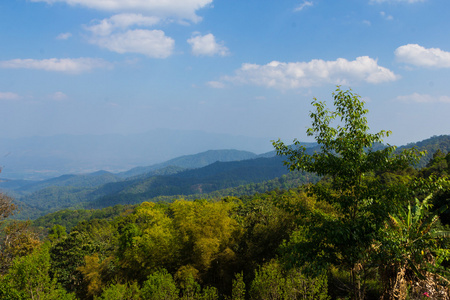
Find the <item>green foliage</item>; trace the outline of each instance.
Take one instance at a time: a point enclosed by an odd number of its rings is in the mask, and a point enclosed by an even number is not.
[[[263,300],[268,299],[284,299],[288,300],[293,299],[298,299],[325,300],[330,299],[328,295],[327,277],[323,275],[313,278],[305,276],[299,269],[292,269],[288,271],[284,271],[278,262],[274,260],[264,265],[255,272],[255,277],[250,288],[250,298],[253,299]]]
[[[133,208],[133,206],[115,205],[117,206],[108,207],[101,209],[92,209],[88,210],[84,209],[75,210],[69,209],[62,210],[52,213],[47,214],[31,222],[34,227],[38,227],[50,230],[53,226],[58,225],[65,227],[69,231],[74,227],[81,221],[90,221],[94,219],[103,219],[110,220]]]
[[[292,209],[305,205],[306,199],[307,198],[301,188],[296,190],[282,191],[274,191],[261,194],[256,194],[249,199],[245,199],[245,204],[238,210],[239,216],[245,216],[241,219],[241,223],[244,228],[244,235],[239,245],[239,250],[240,264],[244,266],[244,270],[246,274],[251,274],[256,267],[266,261],[276,257],[280,244],[285,240],[289,239],[290,233],[297,228],[299,222],[298,218],[292,211]]]
[[[143,284],[141,290],[141,295],[142,299],[147,300],[173,300],[178,299],[179,293],[180,293],[171,274],[168,273],[164,268],[163,270],[157,271],[151,274],[148,278]]]
[[[117,283],[119,284],[112,284],[107,287],[99,298],[95,298],[93,299],[104,300],[139,300],[141,299],[139,295],[140,294],[139,289],[136,283],[131,285],[127,284],[121,284]]]
[[[198,270],[202,270],[201,276],[205,275],[208,271],[212,270],[216,274],[208,274],[205,279],[210,276],[217,277],[223,270],[220,266],[226,266],[233,263],[236,258],[236,254],[233,250],[237,244],[242,233],[241,228],[233,216],[234,210],[236,205],[233,201],[224,201],[217,202],[197,201],[192,202],[186,201],[177,201],[170,205],[170,209],[173,214],[174,223],[180,240],[183,244],[181,251],[185,254],[182,260],[186,264],[191,265]],[[216,267],[212,268],[214,262]]]
[[[85,264],[85,256],[89,256],[97,253],[102,261],[106,258],[112,255],[115,250],[115,245],[117,241],[116,233],[111,224],[105,220],[93,220],[89,222],[82,222],[75,227],[67,236],[52,246],[50,250],[52,267],[52,273],[63,286],[70,292],[75,291],[80,295],[84,295],[87,291],[90,281],[84,279],[83,275],[79,268]]]
[[[41,299],[74,299],[73,292],[81,299],[324,299],[344,297],[362,298],[369,288],[371,297],[381,295],[396,278],[411,280],[415,286],[407,286],[414,297],[425,291],[427,286],[441,293],[449,265],[448,232],[439,223],[437,216],[445,216],[450,186],[445,176],[448,154],[437,153],[423,171],[403,167],[414,160],[414,151],[396,154],[392,147],[383,147],[379,141],[383,134],[370,135],[364,119],[352,120],[367,113],[357,96],[337,90],[338,110],[329,113],[323,104],[318,104],[311,134],[321,139],[322,144],[304,150],[277,142],[280,152],[303,155],[300,159],[285,157],[294,171],[273,180],[208,192],[219,186],[239,184],[233,172],[242,172],[242,178],[252,178],[251,173],[239,168],[239,164],[223,165],[219,163],[203,170],[173,176],[169,179],[139,177],[131,181],[105,185],[96,190],[94,198],[107,194],[117,194],[118,201],[136,203],[157,184],[163,183],[155,194],[162,192],[168,196],[159,196],[139,205],[112,207],[100,210],[66,210],[47,215],[34,222],[35,228],[48,233],[46,245],[42,246],[26,223],[10,223],[2,232],[3,241],[19,241],[7,251],[10,263],[2,265],[5,275],[0,276],[0,299],[29,299],[31,291]],[[185,185],[192,195],[176,198],[172,192]],[[301,171],[303,165],[322,176]],[[223,183],[218,179],[221,169],[226,179]],[[333,119],[339,123],[335,129],[330,125]],[[307,181],[310,185],[300,186]]]
[[[17,258],[14,261],[7,275],[2,279],[14,286],[14,287],[10,292],[17,295],[23,295],[29,299],[39,299],[58,300],[56,299],[68,300],[75,299],[74,294],[69,294],[54,280],[50,276],[50,257],[48,249],[48,245],[44,245],[41,249],[37,249],[32,253],[26,256]]]
[[[309,216],[313,222],[304,241],[299,242],[299,264],[310,262],[309,269],[316,272],[334,265],[349,270],[352,274],[352,297],[356,299],[364,299],[364,288],[362,284],[365,274],[366,267],[370,260],[370,250],[380,228],[389,215],[404,198],[399,192],[398,188],[387,185],[373,175],[404,169],[418,160],[420,153],[413,149],[405,149],[399,154],[394,154],[395,147],[389,146],[380,150],[373,150],[374,143],[381,143],[383,137],[389,135],[390,132],[383,131],[373,134],[369,132],[366,116],[368,112],[359,96],[349,91],[342,91],[339,87],[333,95],[335,111],[329,111],[324,103],[315,99],[312,104],[316,111],[310,113],[312,127],[307,130],[308,136],[314,136],[321,150],[309,155],[296,139],[293,148],[279,141],[273,143],[278,154],[286,157],[285,164],[292,170],[303,170],[325,176],[325,180],[318,184],[310,186],[309,193],[319,201],[326,201],[335,208],[337,213],[333,215],[328,215],[318,212],[310,211]],[[338,123],[333,127],[334,122]]]
[[[235,278],[233,281],[232,292],[231,299],[236,300],[245,300],[246,290],[245,284],[243,276],[243,272],[235,274]]]
[[[177,252],[181,245],[177,242],[177,238],[174,225],[172,219],[166,215],[164,208],[153,203],[145,202],[138,206],[133,214],[130,214],[124,222],[129,223],[124,228],[120,238],[120,244],[118,252],[120,260],[120,264],[126,271],[126,273],[141,281],[161,266],[168,266],[173,265]]]
[[[25,291],[21,291],[17,290],[15,286],[16,286],[15,282],[11,281],[8,277],[0,277],[0,299],[7,300],[23,300],[27,299],[27,295],[26,295]]]
[[[0,236],[0,273],[5,274],[15,258],[22,257],[32,253],[34,249],[40,247],[40,242],[36,233],[30,229],[30,222],[12,221],[4,227]]]
[[[386,227],[381,233],[381,237],[378,252],[378,261],[390,263],[382,264],[380,268],[381,278],[384,282],[384,296],[391,297],[396,294],[400,300],[406,298],[408,285],[411,288],[413,283],[420,286],[420,282],[426,281],[431,274],[443,274],[447,273],[441,267],[443,260],[449,258],[448,253],[442,249],[446,247],[446,242],[450,241],[450,231],[444,231],[440,230],[436,227],[438,220],[437,212],[431,214],[429,211],[432,195],[430,195],[420,202],[416,197],[414,204],[408,204],[407,208],[399,211],[396,215],[390,215],[390,219],[386,223]],[[436,290],[443,289],[436,281],[432,281]],[[440,254],[443,254],[440,259],[436,259]]]
[[[440,151],[446,153],[450,152],[450,135],[443,135],[439,136],[435,136],[416,143],[412,143],[398,148],[398,152],[408,148],[415,147],[419,150],[425,153],[424,155],[416,165],[416,167],[421,168],[426,167],[428,163],[432,160],[435,152]]]

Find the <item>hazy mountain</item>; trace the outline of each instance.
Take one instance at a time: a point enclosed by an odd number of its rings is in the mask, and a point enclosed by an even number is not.
[[[147,166],[159,163],[184,155],[193,154],[213,149],[240,149],[256,153],[263,153],[272,149],[270,138],[256,138],[209,133],[198,131],[186,131],[163,129],[159,129],[140,134],[126,135],[113,134],[107,135],[62,135],[47,137],[35,137],[12,139],[0,138],[0,166],[3,166],[2,177],[17,179],[28,179],[32,180],[49,178],[67,174],[75,174],[88,173],[100,170],[104,170],[115,173],[128,170],[140,166]]]
[[[26,218],[34,218],[46,213],[60,209],[71,207],[77,207],[81,205],[94,208],[110,206],[110,205],[136,203],[156,197],[163,196],[201,194],[250,183],[256,183],[276,178],[288,173],[287,168],[283,165],[281,156],[270,158],[258,158],[246,160],[227,162],[216,162],[201,168],[191,169],[170,175],[162,175],[111,182],[96,187],[54,186],[48,186],[20,198],[24,212],[26,212]],[[47,183],[52,181],[60,183],[77,177],[63,176],[56,179],[45,181]]]
[[[82,205],[86,207],[105,207],[111,205],[137,203],[157,197],[180,195],[200,195],[223,189],[231,188],[250,183],[256,183],[272,179],[288,173],[287,169],[282,163],[283,158],[275,156],[272,151],[259,156],[249,152],[233,150],[222,150],[220,151],[208,151],[193,155],[182,156],[151,167],[153,171],[147,172],[149,167],[131,170],[129,174],[142,174],[124,179],[119,179],[119,176],[104,171],[83,175],[66,175],[39,182],[21,181],[0,182],[0,187],[8,186],[13,192],[11,196],[19,195],[18,199],[24,204],[24,211],[31,212],[30,217],[36,217],[46,212],[71,207]],[[415,147],[429,152],[421,163],[426,164],[429,157],[438,149],[444,152],[450,151],[450,135],[434,137],[417,143],[412,143],[398,149]],[[320,149],[316,145],[310,144],[307,152],[312,152]],[[232,161],[234,157],[235,161],[219,162],[220,159]],[[376,148],[382,148],[386,146],[379,144]],[[243,159],[247,156],[255,158]],[[26,191],[27,195],[20,195]],[[191,167],[187,169],[182,166]]]
[[[162,169],[166,167],[173,166],[189,169],[204,167],[217,161],[224,162],[233,161],[237,161],[249,159],[258,157],[257,155],[251,152],[246,151],[232,150],[210,150],[204,152],[192,155],[186,155],[169,160],[163,163],[153,165],[145,167],[137,167],[132,169],[125,172],[118,173],[117,175],[125,178],[141,174],[152,172],[156,170]]]

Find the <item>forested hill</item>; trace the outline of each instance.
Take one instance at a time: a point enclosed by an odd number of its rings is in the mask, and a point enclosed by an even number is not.
[[[186,200],[205,199],[221,199],[225,197],[241,197],[241,199],[250,199],[256,194],[260,194],[276,190],[287,190],[299,187],[308,182],[314,183],[318,181],[320,177],[313,175],[300,172],[291,172],[280,177],[258,183],[251,183],[235,187],[218,190],[208,193],[185,195],[181,195],[159,196],[151,199],[155,202],[171,203],[175,200],[182,199]],[[78,209],[65,209],[50,213],[38,218],[32,222],[33,226],[49,229],[56,225],[61,225],[65,227],[69,230],[81,221],[88,221],[94,219],[110,219],[118,216],[127,210],[132,209],[139,204],[129,205],[125,205],[119,204],[102,208],[91,209],[96,205],[101,206],[103,204],[100,200],[99,203],[89,203],[86,208]]]
[[[287,168],[283,165],[281,157],[273,157],[269,158],[259,158],[247,160],[230,162],[216,162],[205,167],[185,171],[170,175],[163,175],[136,177],[126,180],[112,182],[95,187],[53,186],[36,191],[19,199],[22,207],[22,213],[20,218],[35,218],[46,213],[70,207],[82,207],[97,208],[110,206],[118,204],[136,204],[156,197],[180,195],[179,197],[196,194],[201,195],[224,189],[252,183],[257,183],[280,177],[288,173]]]
[[[450,135],[442,135],[438,136],[434,136],[430,138],[414,143],[410,143],[406,145],[397,148],[397,153],[405,149],[416,147],[419,151],[426,151],[426,153],[419,162],[418,167],[421,168],[425,167],[431,159],[436,151],[439,150],[444,153],[450,152]]]
[[[260,158],[248,160],[232,162],[216,162],[205,167],[182,172],[168,176],[156,176],[136,181],[131,181],[118,192],[108,193],[104,190],[99,190],[98,192],[105,195],[91,202],[88,206],[92,208],[98,208],[121,204],[134,204],[160,196],[203,194],[210,193],[214,191],[251,183],[258,183],[282,176],[289,172],[282,162],[282,158],[278,157],[271,158]],[[102,187],[107,189],[113,185],[109,184]]]
[[[192,155],[186,155],[172,159],[162,163],[144,167],[137,167],[125,172],[118,173],[117,175],[123,178],[128,178],[133,176],[151,172],[167,167],[171,166],[175,166],[188,169],[198,168],[206,166],[213,163],[217,161],[224,162],[245,160],[250,159],[256,158],[258,156],[256,154],[251,152],[231,149],[229,150],[211,150],[196,154]]]
[[[114,174],[103,171],[82,175],[66,175],[40,182],[30,182],[24,181],[0,183],[0,188],[10,187],[10,196],[14,196],[22,208],[22,213],[17,216],[20,218],[35,218],[52,211],[69,208],[100,208],[120,204],[134,204],[153,199],[171,199],[175,196],[184,196],[195,195],[199,197],[218,191],[252,183],[259,183],[279,177],[288,173],[287,168],[283,165],[281,157],[276,157],[274,151],[258,156],[250,152],[233,150],[214,150],[193,155],[183,156],[158,165],[130,170],[127,174],[132,176],[124,179],[125,173]],[[397,149],[416,147],[420,150],[427,150],[427,154],[422,160],[419,167],[425,166],[438,148],[445,153],[450,151],[450,135],[432,137],[426,140],[400,147]],[[318,150],[316,144],[306,144],[309,153]]]

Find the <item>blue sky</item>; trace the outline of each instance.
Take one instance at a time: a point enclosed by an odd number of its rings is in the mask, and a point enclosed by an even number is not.
[[[263,1],[257,0],[5,0],[0,2],[0,127],[0,137],[49,136],[59,134],[98,134],[111,133],[132,134],[159,128],[203,131],[290,141],[294,138],[310,141],[305,132],[310,123],[308,115],[313,97],[332,103],[331,94],[339,83],[345,89],[349,87],[364,98],[370,111],[368,117],[372,131],[392,130],[393,134],[386,142],[400,145],[425,139],[433,135],[450,134],[450,17],[450,0],[350,0],[346,1],[304,0]]]

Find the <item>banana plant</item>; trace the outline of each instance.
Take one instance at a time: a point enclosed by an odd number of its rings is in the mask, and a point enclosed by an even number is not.
[[[426,273],[442,274],[438,275],[445,280],[445,268],[441,268],[441,264],[450,257],[450,251],[446,247],[446,242],[450,237],[450,231],[438,229],[437,224],[439,219],[438,215],[448,208],[446,206],[430,213],[432,194],[431,194],[421,201],[415,197],[413,206],[410,202],[406,209],[401,210],[395,215],[390,215],[385,227],[382,240],[378,250],[381,274],[385,285],[385,294],[396,295],[396,299],[401,299],[401,295],[405,295],[407,287],[407,282],[422,280],[426,280]]]

